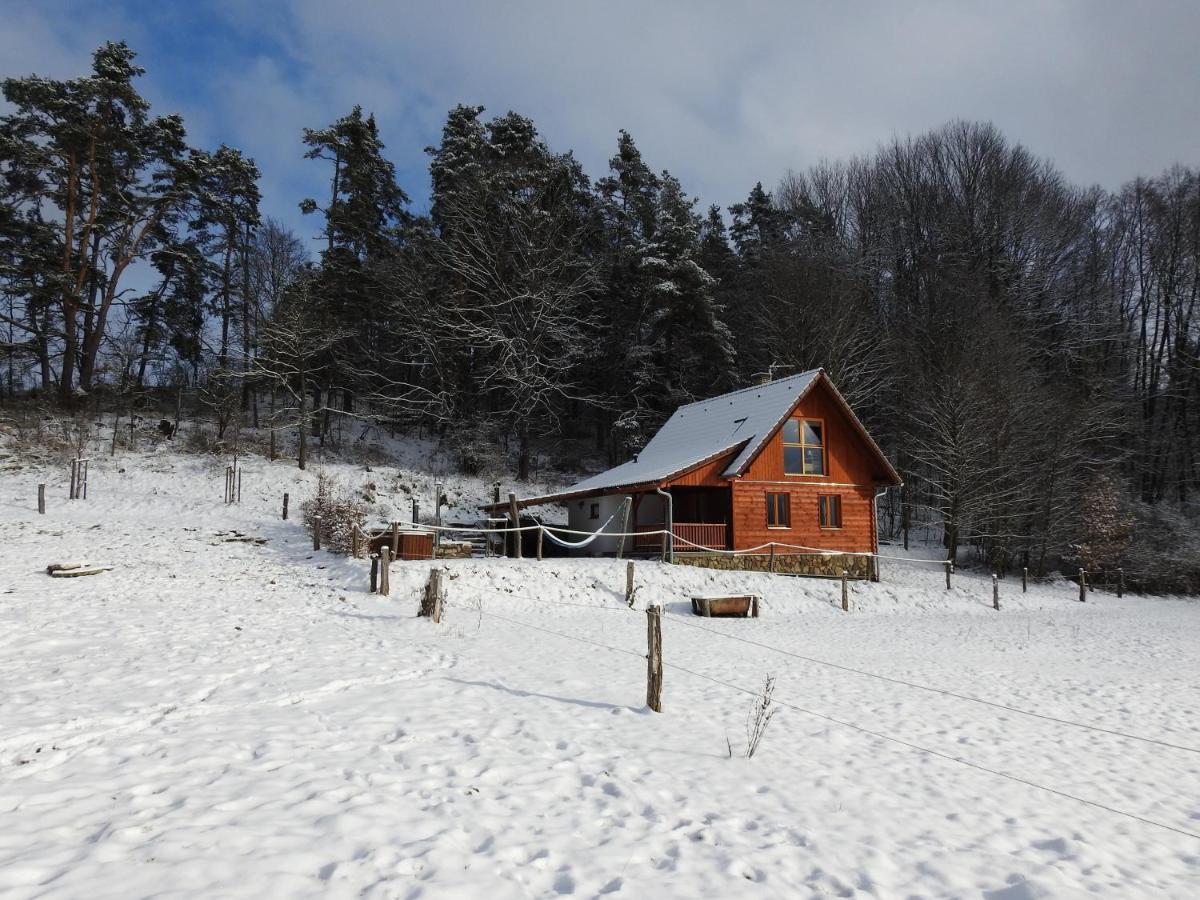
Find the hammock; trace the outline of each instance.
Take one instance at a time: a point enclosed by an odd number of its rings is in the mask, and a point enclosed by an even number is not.
[[[597,531],[590,536],[581,541],[575,542],[569,542],[557,537],[551,532],[547,526],[540,526],[543,534],[553,542],[562,547],[569,549],[578,549],[586,547],[599,537],[612,521],[618,513],[614,512]]]

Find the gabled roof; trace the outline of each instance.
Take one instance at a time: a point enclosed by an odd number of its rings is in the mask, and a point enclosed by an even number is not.
[[[725,477],[735,477],[743,472],[811,388],[820,380],[824,380],[846,412],[852,424],[875,454],[892,482],[899,485],[901,479],[821,368],[681,406],[633,459],[586,479],[557,494],[519,501],[524,506],[628,488],[656,486],[724,456],[733,456],[721,474]]]
[[[737,474],[753,457],[823,370],[817,369],[679,407],[640,452],[631,460],[577,483],[567,491],[572,494],[585,493],[662,481],[740,448],[734,459],[722,474],[728,476]]]

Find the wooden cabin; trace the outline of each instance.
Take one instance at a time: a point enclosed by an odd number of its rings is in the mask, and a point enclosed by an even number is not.
[[[649,533],[666,528],[669,494],[676,555],[704,555],[706,550],[747,550],[771,543],[832,551],[877,552],[876,495],[900,482],[899,476],[822,369],[817,369],[680,407],[634,459],[581,481],[558,494],[521,499],[518,505],[566,504],[570,530],[602,534],[574,553],[581,555],[614,555],[621,539],[604,535],[629,530],[648,535],[627,540],[621,550],[628,554],[657,553],[663,537]],[[569,541],[582,541],[579,535],[563,535]]]

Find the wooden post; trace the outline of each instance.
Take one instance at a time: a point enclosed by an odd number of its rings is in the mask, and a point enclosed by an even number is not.
[[[841,580],[841,594],[842,610],[848,612],[849,610],[848,579],[848,570],[843,569]]]
[[[1118,566],[1117,572],[1118,576],[1117,589],[1117,597],[1122,599],[1124,590],[1124,583],[1123,568]]]
[[[443,570],[439,568],[432,568],[430,572],[418,614],[419,616],[431,618],[435,624],[440,623],[444,593]]]
[[[289,494],[286,491],[283,495],[282,512],[282,519],[287,521],[288,515]]]
[[[661,546],[661,560],[665,563],[669,557],[669,543],[671,536],[670,530],[666,529],[664,525]]]
[[[634,562],[631,560],[627,562],[626,573],[626,581],[625,600],[628,606],[632,609],[635,588],[634,583]]]
[[[239,469],[237,473],[237,501],[240,505],[241,500],[242,488],[242,471]]]
[[[313,533],[312,531],[313,547],[314,551],[320,550],[320,539],[321,517],[315,515],[313,518]]]
[[[538,562],[543,560],[543,548],[544,528],[539,528],[537,534],[537,543],[536,554]]]
[[[1079,602],[1086,602],[1086,574],[1084,569],[1080,568],[1078,571],[1079,587]]]
[[[512,528],[516,529],[520,527],[519,522],[519,512],[515,493],[510,492],[508,496],[509,502],[509,514]],[[510,532],[513,539],[513,558],[522,559],[522,533],[519,530]]]
[[[776,550],[775,543],[771,542],[769,550],[768,573],[774,573],[775,569],[775,558]]]
[[[419,516],[419,502],[417,498],[413,497],[412,500],[412,521],[414,525],[418,524]]]
[[[38,488],[38,510],[39,514],[45,514],[46,509],[45,504],[45,483],[39,483]]]
[[[951,590],[951,583],[952,563],[948,560],[944,562],[945,568],[945,572],[946,590]]]
[[[87,498],[87,494],[89,475],[89,468],[90,460],[84,460],[82,463],[83,468],[82,491],[82,497],[85,501]]]
[[[71,469],[69,493],[69,500],[76,500],[76,488],[78,464],[78,460],[74,459],[71,462]]]
[[[1022,571],[1022,593],[1027,593],[1028,568],[1024,567]]]
[[[391,558],[395,559],[399,559],[399,548],[400,544],[399,525],[398,521],[391,522]]]
[[[632,508],[632,497],[628,496],[624,500],[623,504],[624,508],[623,522],[621,530],[622,536],[619,538],[616,557],[619,561],[623,556],[626,538],[625,535],[630,533],[631,516]]]
[[[647,696],[646,702],[650,709],[656,712],[661,712],[661,695],[663,678],[662,667],[661,620],[661,607],[657,605],[647,607],[647,637],[648,641]]]
[[[993,599],[993,608],[998,611],[1000,608],[999,598],[998,577],[997,573],[992,575]]]
[[[758,595],[753,595],[751,601],[751,616],[755,618],[759,618],[759,611],[760,599]]]
[[[380,551],[380,575],[379,594],[386,596],[390,595],[390,550],[385,544]]]
[[[351,528],[351,540],[352,558],[356,559],[359,558],[359,529],[357,523],[352,523]]]
[[[377,593],[378,589],[379,565],[380,562],[378,554],[370,554],[371,565],[370,572],[370,593]]]

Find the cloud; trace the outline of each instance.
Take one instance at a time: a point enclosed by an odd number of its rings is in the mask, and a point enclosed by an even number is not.
[[[418,199],[428,192],[425,146],[436,141],[447,110],[457,102],[484,104],[492,115],[513,109],[530,116],[555,149],[573,149],[593,177],[602,175],[621,127],[631,131],[651,166],[673,170],[701,200],[726,205],[742,199],[756,180],[772,186],[789,169],[872,150],[895,135],[918,133],[957,117],[992,120],[1011,138],[1054,160],[1071,180],[1114,188],[1135,175],[1155,173],[1175,162],[1200,163],[1200,57],[1194,50],[1200,7],[1183,2],[1159,2],[1150,7],[1111,0],[977,4],[930,0],[912,3],[682,2],[412,2],[300,0],[257,4],[221,0],[202,6],[165,3],[157,16],[141,16],[131,8],[98,14],[61,0],[52,8],[34,4],[10,17],[0,48],[12,71],[29,70],[42,58],[56,71],[82,69],[105,24],[122,31],[133,21],[154,97],[183,110],[194,139],[238,145],[257,157],[264,172],[265,207],[309,235],[316,229],[295,211],[299,198],[320,193],[327,171],[302,157],[301,128],[326,124],[358,103],[375,112],[406,189]]]

